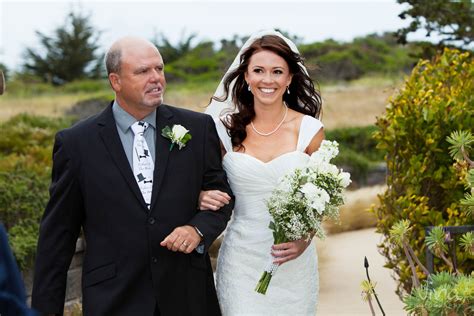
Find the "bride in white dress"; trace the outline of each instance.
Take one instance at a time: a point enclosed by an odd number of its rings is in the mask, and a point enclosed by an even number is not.
[[[306,163],[311,153],[318,149],[324,136],[321,122],[317,118],[321,109],[321,99],[306,71],[296,46],[281,34],[274,31],[265,31],[251,37],[241,50],[219,86],[207,111],[216,118],[216,126],[222,145],[223,165],[236,200],[235,208],[219,252],[216,275],[218,297],[223,315],[315,315],[319,290],[316,247],[312,241],[302,240],[274,245],[272,233],[268,226],[271,220],[265,202],[277,184],[280,177],[290,170]],[[216,210],[227,201],[227,195],[218,191],[205,191],[201,194],[200,208]],[[262,273],[271,262],[280,264],[270,283],[266,295],[258,294],[254,289]]]

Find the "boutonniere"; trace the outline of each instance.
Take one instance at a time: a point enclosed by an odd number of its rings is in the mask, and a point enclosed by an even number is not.
[[[177,144],[179,148],[180,151],[192,137],[188,130],[181,125],[177,124],[178,125],[173,125],[171,129],[169,126],[165,126],[162,130],[162,136],[170,140],[171,143],[169,148],[170,152],[172,150],[174,145]]]

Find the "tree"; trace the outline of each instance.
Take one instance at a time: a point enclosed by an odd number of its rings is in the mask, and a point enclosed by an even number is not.
[[[412,18],[410,25],[397,31],[397,35],[401,43],[406,43],[406,38],[409,33],[422,29],[426,30],[426,36],[428,37],[433,33],[438,34],[442,37],[439,44],[452,44],[460,42],[466,46],[471,44],[474,39],[474,5],[471,0],[448,1],[444,0],[396,0],[401,4],[410,4],[409,8],[402,12],[399,16],[401,19]]]
[[[277,28],[275,30],[279,32],[284,36],[291,40],[296,46],[298,46],[302,44],[303,38],[298,36],[299,35],[293,35],[291,34],[287,31]]]
[[[188,53],[193,49],[192,42],[196,37],[198,35],[194,33],[186,36],[182,33],[179,41],[175,47],[163,33],[160,33],[155,35],[154,39],[150,41],[159,49],[165,63],[166,64],[171,63],[181,58]]]
[[[54,32],[52,36],[48,36],[38,31],[36,31],[43,49],[42,51],[32,48],[27,48],[25,54],[26,62],[24,65],[26,71],[39,77],[44,81],[59,85],[73,80],[87,78],[96,78],[101,76],[102,61],[98,52],[98,47],[97,43],[100,36],[100,32],[96,31],[90,23],[90,16],[74,12],[70,12],[67,17],[64,25],[57,28]]]

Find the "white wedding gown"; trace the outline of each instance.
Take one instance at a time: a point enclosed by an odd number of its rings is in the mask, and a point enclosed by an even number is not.
[[[223,159],[223,165],[236,200],[233,216],[226,230],[224,239],[219,252],[216,275],[218,297],[223,315],[315,315],[318,298],[319,283],[316,248],[314,242],[298,258],[280,266],[270,282],[266,295],[259,294],[254,290],[261,275],[270,261],[270,252],[273,241],[272,231],[268,227],[271,217],[264,202],[271,194],[278,182],[279,178],[292,169],[304,165],[310,157],[303,152],[322,125],[320,121],[309,116],[304,116],[302,120],[296,150],[282,155],[268,162],[264,162],[244,153],[233,152],[231,142],[222,123],[216,122],[219,136],[227,152]]]

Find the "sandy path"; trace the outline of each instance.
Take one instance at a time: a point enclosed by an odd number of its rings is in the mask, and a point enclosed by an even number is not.
[[[378,253],[376,246],[382,236],[376,233],[374,228],[366,229],[331,235],[324,241],[317,241],[319,258],[320,292],[318,311],[317,316],[345,315],[349,316],[362,315],[371,315],[368,304],[362,300],[360,284],[366,277],[363,264],[364,256],[368,258],[370,266],[369,273],[371,280],[377,282],[376,291],[386,315],[407,315],[403,310],[403,304],[395,293],[396,284],[390,275],[391,271],[383,267],[385,258]],[[376,315],[382,315],[375,302]]]

